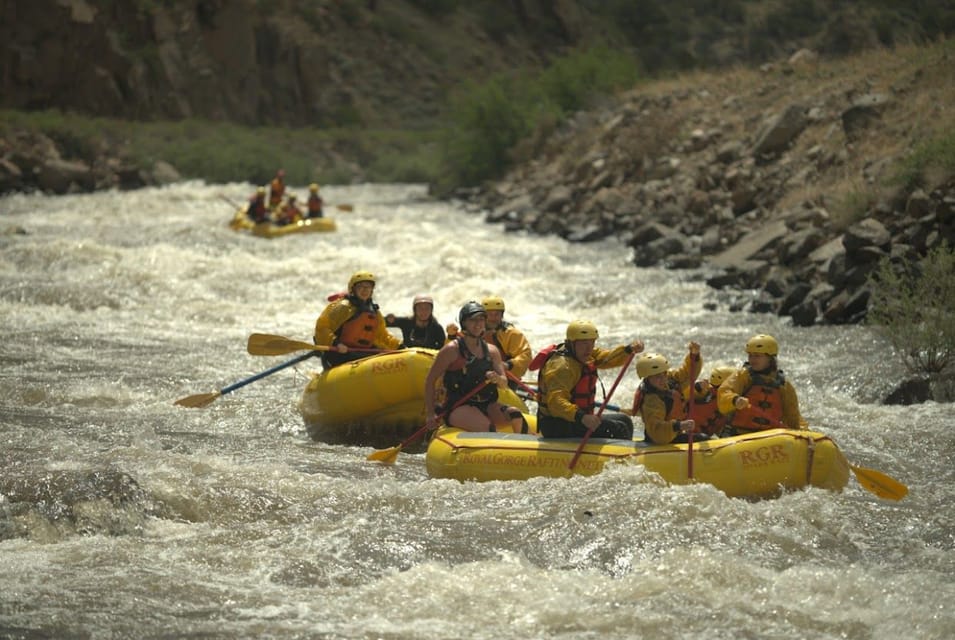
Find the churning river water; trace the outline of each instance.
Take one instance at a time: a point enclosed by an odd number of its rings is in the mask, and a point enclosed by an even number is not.
[[[65,196],[11,195],[0,202],[0,638],[366,638],[409,639],[613,638],[944,639],[955,637],[955,536],[952,405],[882,406],[876,402],[904,375],[889,347],[863,326],[795,328],[777,317],[703,309],[710,296],[701,273],[634,268],[629,248],[613,241],[574,246],[558,239],[508,233],[451,204],[429,201],[418,185],[368,185],[322,189],[339,231],[268,240],[237,234],[226,223],[254,186],[192,183],[138,191]],[[375,297],[385,312],[408,313],[415,293],[433,294],[439,321],[449,322],[464,301],[494,293],[505,297],[508,318],[524,330],[535,350],[560,340],[568,320],[596,321],[605,347],[638,338],[678,362],[691,338],[703,344],[704,367],[741,362],[745,340],[756,331],[774,334],[781,344],[780,364],[799,391],[802,411],[812,427],[833,436],[853,464],[885,472],[911,489],[902,502],[883,501],[851,481],[841,494],[812,489],[761,501],[731,499],[707,485],[670,487],[638,466],[616,465],[596,477],[482,484],[428,479],[422,454],[403,453],[393,467],[366,461],[371,449],[310,441],[295,407],[314,359],[263,378],[198,410],[173,405],[179,397],[214,391],[268,369],[289,357],[251,357],[244,348],[249,334],[262,331],[308,342],[328,294],[342,289],[356,269],[379,274]],[[630,370],[610,401],[628,402],[638,382]]]

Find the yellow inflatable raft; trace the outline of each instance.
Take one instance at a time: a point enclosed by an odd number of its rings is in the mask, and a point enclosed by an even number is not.
[[[379,448],[394,445],[408,437],[425,424],[424,395],[425,380],[438,351],[424,348],[414,348],[381,353],[312,374],[299,402],[299,408],[310,436],[315,440],[335,444],[365,445]],[[509,389],[500,391],[500,400],[525,412],[527,408],[523,401]]]
[[[246,215],[243,209],[239,209],[228,226],[237,231],[248,230],[253,235],[258,237],[271,238],[300,233],[321,232],[328,232],[335,231],[337,227],[336,222],[330,218],[309,218],[291,224],[279,226],[269,222],[254,224]]]
[[[426,457],[427,472],[431,477],[481,481],[526,479],[539,476],[567,477],[573,474],[592,475],[601,471],[608,462],[641,464],[671,484],[710,483],[731,497],[773,497],[784,491],[811,486],[839,491],[847,485],[850,466],[837,446],[828,436],[816,432],[777,429],[720,439],[694,443],[692,453],[692,480],[689,476],[688,444],[654,445],[619,440],[592,439],[587,443],[573,470],[568,469],[580,440],[548,439],[517,434],[475,433],[445,427],[438,431],[428,447]]]

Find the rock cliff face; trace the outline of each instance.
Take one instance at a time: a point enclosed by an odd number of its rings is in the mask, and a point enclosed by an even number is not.
[[[553,35],[525,41],[494,40],[473,22],[450,21],[442,26],[407,3],[269,0],[186,0],[172,3],[98,2],[91,0],[5,0],[0,28],[0,107],[27,110],[57,108],[96,116],[148,120],[196,117],[251,125],[322,126],[363,123],[389,126],[406,125],[435,115],[443,93],[465,75],[470,78],[520,62],[536,61],[535,47],[552,51],[575,42],[581,28],[563,20],[581,20],[572,3],[508,3],[501,9],[529,22],[542,19],[564,26]]]

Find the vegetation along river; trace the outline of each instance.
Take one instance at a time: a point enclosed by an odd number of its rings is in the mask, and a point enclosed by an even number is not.
[[[196,182],[139,191],[66,196],[14,195],[0,199],[0,377],[0,638],[707,638],[941,639],[955,637],[955,528],[951,405],[885,406],[876,403],[904,373],[888,346],[863,326],[794,328],[776,316],[704,310],[709,294],[700,273],[633,268],[629,249],[614,242],[573,245],[558,239],[507,233],[450,204],[429,201],[422,186],[366,185],[322,189],[339,231],[264,240],[229,230],[230,201],[245,200],[253,185],[210,185]],[[403,453],[393,467],[367,462],[368,447],[329,445],[310,440],[295,406],[315,359],[277,372],[197,410],[173,405],[177,398],[223,388],[286,360],[247,354],[247,336],[259,331],[307,341],[328,294],[343,289],[351,272],[361,269],[379,274],[375,297],[385,312],[408,313],[415,293],[433,294],[439,321],[450,322],[463,302],[492,293],[505,297],[508,318],[524,330],[536,350],[561,339],[567,321],[584,317],[598,324],[603,347],[638,338],[676,363],[691,338],[703,344],[704,367],[741,362],[745,340],[755,332],[773,333],[781,344],[780,364],[799,391],[803,414],[814,428],[832,435],[852,463],[886,472],[910,488],[902,502],[883,501],[851,481],[841,494],[813,489],[762,501],[731,499],[707,485],[669,487],[639,466],[616,465],[596,477],[484,483],[428,480],[421,454]],[[631,369],[611,400],[626,403],[638,384]],[[335,203],[354,204],[353,212],[336,211]],[[616,373],[602,374],[608,391]]]

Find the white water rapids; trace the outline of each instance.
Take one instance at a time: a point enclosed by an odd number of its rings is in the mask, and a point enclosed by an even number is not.
[[[0,638],[562,638],[948,639],[955,636],[955,495],[951,404],[891,407],[875,404],[904,374],[888,347],[863,326],[795,328],[773,316],[704,310],[710,295],[699,273],[634,268],[629,249],[613,241],[576,246],[557,239],[507,233],[450,204],[427,201],[421,187],[373,185],[322,189],[339,231],[266,240],[238,234],[225,226],[234,211],[225,200],[244,201],[253,185],[185,183],[165,188],[71,196],[14,195],[0,200]],[[603,347],[637,339],[678,362],[691,338],[703,344],[704,369],[740,361],[747,336],[771,332],[781,343],[780,364],[798,389],[803,414],[814,428],[832,435],[852,463],[885,472],[910,488],[902,502],[882,501],[851,480],[842,494],[810,489],[763,501],[731,500],[708,485],[669,487],[640,467],[616,466],[595,477],[483,484],[428,480],[420,454],[403,453],[391,468],[366,461],[370,449],[311,442],[294,407],[315,360],[268,376],[197,410],[172,405],[177,398],[224,388],[287,359],[249,356],[244,348],[250,332],[276,333],[307,342],[328,294],[343,289],[351,272],[361,269],[379,274],[374,297],[385,312],[408,313],[415,293],[432,293],[439,321],[450,322],[463,302],[492,293],[505,297],[508,318],[525,331],[535,351],[560,339],[568,321],[584,317],[598,324]],[[628,403],[638,382],[630,370],[610,402]],[[354,203],[354,213],[335,211],[335,203]],[[602,376],[608,391],[616,374]]]

